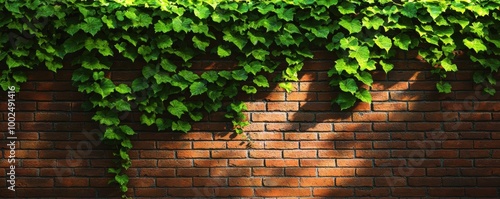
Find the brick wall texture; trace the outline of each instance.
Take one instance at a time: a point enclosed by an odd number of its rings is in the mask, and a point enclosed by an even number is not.
[[[155,128],[145,127],[139,124],[139,113],[124,114],[120,117],[135,128],[139,134],[133,137],[134,148],[130,152],[133,165],[127,172],[131,176],[129,195],[135,198],[384,198],[500,198],[500,110],[499,95],[489,96],[481,94],[481,85],[473,84],[470,61],[458,60],[460,72],[448,74],[447,80],[454,86],[451,94],[439,94],[434,87],[438,79],[430,73],[430,66],[415,59],[416,52],[401,53],[394,59],[395,69],[387,75],[381,71],[373,71],[373,104],[359,103],[352,109],[341,111],[330,103],[337,92],[328,85],[327,71],[334,63],[332,56],[325,52],[315,52],[315,59],[307,61],[293,92],[287,93],[275,85],[252,96],[238,96],[247,102],[249,110],[247,114],[252,123],[246,130],[249,141],[243,136],[230,132],[230,122],[223,118],[223,113],[214,113],[194,124],[192,133],[157,132]],[[90,119],[94,113],[83,111],[80,106],[87,99],[71,83],[72,67],[66,67],[55,74],[41,68],[28,72],[28,82],[22,84],[20,93],[16,94],[16,119],[18,126],[16,156],[16,192],[8,191],[6,180],[0,180],[0,198],[58,197],[67,198],[115,198],[120,196],[117,186],[107,184],[111,176],[106,171],[113,163],[113,149],[99,140],[98,136],[103,129]],[[2,92],[0,107],[2,111],[0,140],[1,148],[0,177],[7,177],[9,151],[6,138],[7,121],[7,92]],[[118,60],[108,74],[116,82],[128,82],[140,74],[140,64],[125,63]],[[233,66],[235,62],[224,60],[197,59],[192,67],[201,71],[223,69]]]

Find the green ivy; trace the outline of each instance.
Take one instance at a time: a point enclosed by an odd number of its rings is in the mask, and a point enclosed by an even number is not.
[[[96,113],[92,119],[107,127],[103,139],[117,147],[116,155],[122,162],[108,171],[116,176],[110,181],[118,183],[123,193],[127,191],[128,178],[123,172],[132,165],[128,153],[132,146],[130,137],[136,133],[132,128],[120,122],[119,115],[132,110],[131,104],[136,104],[141,114],[141,123],[149,126],[154,125],[161,131],[176,131],[187,132],[192,129],[190,121],[200,121],[204,114],[226,109],[226,117],[232,120],[235,132],[241,133],[248,122],[243,113],[246,109],[245,104],[233,98],[240,93],[255,94],[262,88],[270,87],[270,81],[278,81],[280,87],[290,92],[293,88],[290,82],[297,81],[304,60],[313,58],[312,49],[327,50],[338,57],[328,72],[331,86],[343,91],[332,101],[343,110],[351,108],[358,100],[369,104],[372,100],[370,92],[361,85],[371,86],[373,82],[371,71],[380,69],[388,73],[395,67],[388,61],[398,52],[414,50],[431,65],[430,70],[442,79],[435,85],[439,92],[451,93],[451,85],[443,80],[449,72],[456,72],[458,68],[454,61],[457,54],[464,54],[479,66],[473,76],[474,83],[484,85],[484,92],[493,95],[496,82],[494,76],[500,66],[500,61],[496,58],[500,53],[500,0],[424,0],[420,1],[364,0],[293,0],[242,1],[220,0],[182,0],[176,1],[144,0],[136,1],[110,0],[90,1],[69,0],[47,1],[40,0],[22,1],[0,0],[1,5],[0,28],[0,65],[3,69],[0,82],[3,89],[27,81],[24,72],[36,66],[44,66],[54,72],[63,67],[62,60],[71,57],[71,64],[79,67],[73,74],[72,80],[79,91],[89,95],[89,106]],[[141,76],[127,84],[117,84],[105,76],[116,57],[145,63]],[[238,61],[238,65],[230,70],[206,71],[200,74],[190,68],[192,59],[204,53]],[[277,79],[269,80],[267,74],[279,72]],[[282,63],[287,66],[282,70],[277,68]],[[199,97],[209,100],[198,101]]]

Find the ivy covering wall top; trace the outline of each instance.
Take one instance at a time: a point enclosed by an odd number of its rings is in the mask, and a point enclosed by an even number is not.
[[[2,72],[0,83],[5,91],[9,86],[28,81],[23,72],[37,66],[43,66],[54,72],[63,67],[62,60],[66,57],[71,57],[72,65],[80,66],[74,72],[72,79],[80,92],[87,93],[89,97],[88,107],[96,112],[93,119],[108,127],[102,137],[118,148],[121,164],[108,170],[116,175],[113,180],[119,184],[122,191],[126,192],[128,179],[123,170],[131,166],[127,151],[132,147],[130,136],[135,134],[134,130],[120,122],[118,115],[122,112],[131,111],[131,104],[138,104],[137,109],[142,112],[141,120],[143,124],[157,126],[159,130],[188,132],[191,128],[190,121],[200,121],[206,112],[227,110],[226,117],[232,119],[235,131],[240,133],[247,123],[242,112],[246,109],[244,103],[232,99],[240,92],[255,94],[259,88],[269,87],[269,81],[278,81],[280,86],[289,92],[292,88],[289,82],[296,81],[304,60],[313,57],[311,49],[328,50],[338,58],[328,72],[331,86],[339,88],[341,94],[332,101],[343,109],[351,108],[357,100],[371,103],[371,94],[360,85],[371,86],[373,80],[370,72],[379,68],[388,73],[394,65],[386,61],[398,51],[418,50],[419,55],[433,67],[428,68],[443,80],[447,73],[458,71],[453,61],[457,52],[463,52],[477,64],[473,80],[484,85],[484,92],[494,95],[496,81],[494,75],[500,66],[500,0],[362,0],[269,0],[265,1],[197,0],[168,1],[156,0],[83,1],[77,0],[32,0],[28,1],[0,0],[0,65]],[[118,57],[143,62],[142,76],[127,84],[117,84],[103,74],[111,68],[112,60]],[[236,59],[239,64],[230,70],[208,71],[198,74],[190,69],[190,59],[202,54],[212,54],[224,58]],[[274,80],[267,79],[266,73],[274,73],[282,61],[286,66]],[[439,81],[436,85],[440,92],[450,92],[452,88],[447,82]],[[204,96],[206,101],[191,100],[195,96]],[[230,101],[228,107],[223,107],[222,101]]]

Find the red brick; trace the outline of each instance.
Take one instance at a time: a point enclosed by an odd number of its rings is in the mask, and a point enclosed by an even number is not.
[[[280,176],[284,175],[284,168],[253,168],[252,171],[252,175],[255,176]]]
[[[299,143],[298,142],[282,141],[269,141],[265,143],[265,148],[268,149],[297,149],[299,145]]]
[[[475,162],[475,166],[478,167],[500,167],[500,159],[476,159]]]
[[[215,176],[233,176],[240,177],[247,176],[251,176],[251,168],[211,168],[210,171],[210,176],[214,177]]]
[[[300,130],[303,131],[307,131],[324,132],[331,132],[332,130],[332,124],[330,123],[301,123],[300,126]]]
[[[229,166],[245,167],[248,166],[252,167],[253,166],[264,166],[264,160],[260,159],[229,159]]]
[[[292,168],[288,167],[290,168],[285,168],[285,176],[298,176],[309,177],[316,176],[317,174],[317,169],[315,168]]]
[[[285,135],[284,139],[288,141],[287,142],[298,140],[317,140],[318,138],[318,134],[316,133],[308,133],[302,132],[304,133],[285,133]]]
[[[354,140],[354,133],[352,132],[335,132],[333,133],[319,133],[319,139],[322,140]]]
[[[369,121],[387,121],[387,115],[386,113],[370,112],[366,113],[362,112],[357,112],[353,113],[353,121],[362,121],[360,122]]]
[[[245,105],[247,106],[247,110],[250,111],[266,111],[266,103],[262,102],[246,102]]]
[[[264,197],[282,197],[291,196],[295,197],[306,196],[310,196],[311,192],[310,188],[255,188],[254,193],[255,191],[255,196]]]
[[[314,113],[300,112],[293,112],[288,114],[288,120],[292,122],[310,122],[315,120],[315,115]]]
[[[410,186],[423,187],[421,186],[429,187],[438,186],[442,186],[441,178],[437,177],[409,177],[408,180],[408,185]]]
[[[227,197],[232,196],[232,197],[237,196],[249,197],[254,195],[254,192],[252,188],[219,188],[215,189],[215,196],[223,197]]]
[[[465,194],[465,192],[464,188],[432,188],[427,192],[429,192],[429,196],[445,197],[460,196],[464,196]]]
[[[193,142],[193,148],[196,149],[217,149],[226,148],[226,142],[220,141],[200,141],[196,142]]]
[[[407,179],[403,177],[392,177],[387,176],[383,177],[376,177],[374,178],[375,186],[380,187],[398,187],[407,186]]]
[[[354,158],[354,151],[350,150],[319,150],[318,153],[318,157],[323,158]]]
[[[378,133],[370,132],[368,133],[356,133],[355,136],[356,140],[389,140],[390,138],[390,134],[388,133]]]
[[[303,187],[317,187],[330,186],[334,186],[334,178],[328,177],[316,177],[312,178],[301,178],[300,181],[300,185]]]
[[[210,152],[212,153],[211,157],[214,158],[225,158],[223,159],[232,158],[246,158],[247,156],[247,151],[245,150],[214,150]]]
[[[500,140],[474,140],[474,148],[494,149],[500,149]]]
[[[314,188],[313,191],[313,195],[317,197],[325,197],[329,196],[336,197],[345,197],[354,196],[354,189],[350,188]]]
[[[449,187],[472,187],[476,186],[476,178],[470,177],[444,177],[442,178],[443,184],[444,186]]]
[[[330,91],[331,89],[330,84],[329,86],[328,82],[301,82],[299,83],[300,91],[316,92],[319,91]]]
[[[283,153],[283,157],[286,158],[315,158],[317,155],[317,151],[315,150],[284,150]]]
[[[480,188],[474,187],[472,188],[465,188],[465,195],[471,197],[494,197],[498,196],[498,190],[495,188]]]
[[[228,165],[227,160],[223,159],[195,159],[193,162],[195,167],[224,167]]]
[[[265,162],[265,166],[268,167],[294,167],[299,166],[299,160],[295,159],[266,159]]]
[[[300,159],[300,166],[303,167],[312,167],[333,166],[337,166],[335,162],[335,160],[331,159]]]
[[[335,180],[335,185],[337,186],[341,186],[341,187],[345,186],[349,187],[354,186],[373,186],[373,180],[372,178],[362,177],[337,177]]]
[[[407,109],[407,103],[405,102],[373,102],[372,106],[374,111],[406,111]]]
[[[312,92],[290,92],[292,93],[287,93],[286,96],[287,101],[313,101],[317,100],[317,96],[316,93]]]
[[[406,147],[406,142],[402,141],[376,141],[378,142],[374,142],[373,145],[374,149],[401,149]]]
[[[178,168],[176,173],[178,177],[179,176],[191,177],[202,176],[208,176],[209,174],[209,169],[207,168]]]
[[[181,178],[177,177],[179,178],[157,178],[156,181],[156,186],[161,187],[191,187],[193,183],[193,182],[192,178]]]
[[[353,168],[318,168],[318,175],[321,176],[354,176],[355,174],[355,169]]]
[[[247,186],[262,186],[262,178],[258,178],[252,177],[250,178],[229,178],[229,186],[238,186],[242,187]]]
[[[420,196],[424,196],[426,195],[426,191],[425,188],[408,188],[399,187],[395,188],[391,188],[392,195],[395,196],[413,196],[411,197]]]
[[[419,113],[413,113],[407,112],[403,113],[395,112],[389,112],[389,120],[392,121],[422,121],[423,119],[423,114]]]
[[[372,130],[371,126],[372,127],[371,123],[345,123],[341,124],[335,124],[334,127],[334,131],[338,132],[339,131],[348,131],[353,132],[366,131],[370,131]]]
[[[371,167],[373,163],[372,164],[372,160],[368,159],[337,159],[337,163],[339,167]]]
[[[282,177],[267,177],[263,178],[263,185],[266,186],[270,186],[272,187],[277,186],[284,187],[282,186],[291,187],[297,187],[299,184],[298,178]]]
[[[300,148],[303,149],[333,149],[334,147],[334,142],[332,141],[304,141],[300,142]]]
[[[267,111],[298,111],[299,107],[299,103],[297,102],[268,102],[267,105]]]
[[[180,158],[206,158],[210,157],[210,152],[205,150],[181,150],[177,151],[177,157]]]
[[[364,177],[373,176],[391,176],[392,174],[392,172],[390,168],[357,168],[356,171],[356,175],[359,176],[366,176]]]
[[[248,134],[250,138],[251,136],[252,140],[267,140],[265,141],[274,140],[282,140],[283,138],[283,133],[279,132],[252,132],[248,133]]]
[[[372,89],[375,90],[406,90],[410,87],[408,87],[408,83],[407,81],[395,82],[391,81],[389,82],[374,82],[372,85]]]
[[[255,94],[254,94],[253,98],[257,100],[277,101],[284,101],[285,99],[285,92],[259,92]],[[291,92],[294,93],[296,92]]]
[[[473,107],[475,111],[492,111],[496,112],[500,111],[500,104],[499,104],[496,102],[486,102],[482,101],[477,103],[476,104],[475,102]],[[471,107],[466,107],[469,108]],[[470,110],[472,109],[467,109]]]
[[[282,152],[279,150],[253,150],[249,152],[249,157],[254,158],[278,158],[282,157]]]
[[[390,156],[390,152],[387,150],[357,150],[356,153],[356,158],[389,158]]]
[[[299,123],[269,123],[265,125],[267,131],[278,131],[282,132],[291,131],[299,131],[300,125]]]
[[[185,167],[192,167],[193,165],[192,160],[184,159],[162,159],[158,160],[158,167],[166,167],[170,168]]]
[[[449,140],[447,141],[443,141],[442,143],[442,147],[445,148],[454,148],[452,149],[461,148],[459,149],[468,148],[472,148],[473,146],[473,141],[469,140]]]
[[[338,149],[370,149],[372,146],[372,142],[366,141],[336,141],[335,144],[335,148]]]

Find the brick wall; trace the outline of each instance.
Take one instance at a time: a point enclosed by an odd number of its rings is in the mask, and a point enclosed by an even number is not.
[[[430,74],[428,65],[413,58],[416,53],[400,54],[393,61],[396,69],[387,75],[380,71],[372,72],[375,82],[372,89],[373,104],[358,103],[352,110],[342,112],[329,104],[336,92],[328,86],[327,71],[334,62],[328,53],[317,52],[314,60],[306,62],[294,92],[287,93],[273,85],[268,90],[252,96],[238,96],[246,101],[249,108],[248,115],[253,124],[246,128],[251,141],[227,131],[231,124],[220,113],[216,113],[193,125],[194,131],[188,134],[157,131],[138,124],[138,113],[122,115],[122,119],[136,128],[139,134],[133,138],[134,149],[130,152],[134,164],[127,172],[131,177],[129,195],[135,198],[172,198],[176,197],[197,198],[223,197],[248,198],[329,198],[370,197],[398,198],[402,197],[495,198],[500,196],[500,113],[499,95],[492,97],[481,94],[480,87],[472,83],[471,72],[464,67],[472,64],[460,59],[460,72],[447,76],[454,89],[451,94],[438,94],[435,90],[436,77]],[[16,192],[8,191],[6,180],[0,180],[0,197],[57,197],[108,198],[120,196],[115,186],[106,184],[110,177],[105,169],[113,164],[111,148],[101,143],[97,136],[102,129],[91,120],[92,113],[83,111],[80,106],[85,99],[71,84],[71,67],[54,74],[42,69],[29,72],[29,81],[22,85],[20,93],[16,95],[16,116],[19,126],[16,154]],[[2,111],[0,142],[3,154],[0,164],[0,176],[7,177],[9,152],[5,133],[7,116],[6,93],[2,92],[0,107]],[[110,74],[113,80],[126,82],[139,74],[140,66],[118,62]],[[215,70],[232,66],[234,62],[198,60],[193,67],[202,70]]]

